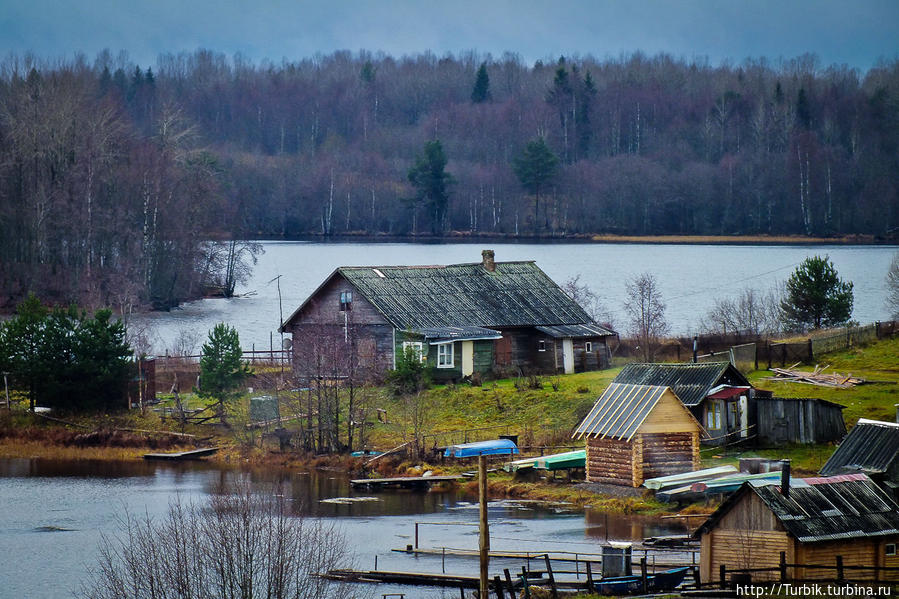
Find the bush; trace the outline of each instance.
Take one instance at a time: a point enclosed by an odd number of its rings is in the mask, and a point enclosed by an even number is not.
[[[167,516],[157,522],[146,516],[137,519],[126,513],[118,536],[102,538],[98,566],[92,570],[79,595],[87,599],[187,597],[220,597],[224,599],[247,599],[276,597],[294,599],[347,597],[346,590],[316,575],[339,566],[345,555],[344,539],[332,527],[323,522],[290,515],[288,500],[279,494],[255,495],[246,484],[235,494],[224,493],[212,495],[208,506],[181,504],[180,499],[171,504]]]
[[[388,371],[386,375],[386,381],[389,388],[398,396],[416,393],[431,387],[432,381],[430,370],[422,360],[419,353],[411,347],[407,347],[402,355],[397,361],[396,369]]]

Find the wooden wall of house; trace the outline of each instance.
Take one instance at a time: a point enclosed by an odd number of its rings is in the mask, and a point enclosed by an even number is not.
[[[393,327],[388,324],[353,324],[346,328],[341,324],[324,324],[311,322],[295,324],[289,329],[292,334],[293,371],[299,377],[317,376],[320,370],[327,374],[332,373],[343,374],[350,363],[348,351],[355,352],[354,363],[360,379],[379,376],[385,370],[393,367],[394,352]],[[324,364],[320,365],[317,361],[319,354],[324,358]]]
[[[348,322],[359,324],[389,324],[385,317],[346,279],[338,273],[311,297],[301,313],[293,321],[299,323],[327,323],[344,324],[344,311],[340,310],[340,293],[348,291],[353,293],[352,307],[346,314]]]
[[[429,345],[427,355],[427,364],[432,368],[431,373],[433,380],[438,382],[455,381],[462,379],[462,342],[453,342],[453,368],[438,368],[438,345]],[[473,372],[487,377],[493,373],[494,363],[494,340],[475,340],[473,344]],[[398,351],[402,351],[402,344],[398,342]]]
[[[788,443],[824,443],[840,441],[846,434],[846,428],[841,409],[835,405],[812,398],[797,399],[765,398],[757,397],[756,403],[758,443],[777,446]]]
[[[853,539],[800,544],[797,552],[798,556],[797,563],[820,565],[836,565],[836,556],[842,556],[844,566],[888,566],[884,553],[886,543],[899,543],[899,534],[887,538]],[[837,571],[811,568],[800,568],[798,574],[800,578],[815,579],[834,579]],[[847,570],[844,576],[857,580],[875,580],[874,571]],[[878,575],[880,580],[899,580],[899,572],[882,572]],[[896,566],[897,561],[894,556],[889,562]]]
[[[776,567],[780,565],[780,551],[786,551],[788,563],[794,563],[796,548],[794,541],[787,533],[771,511],[755,493],[744,491],[735,505],[722,517],[713,530],[703,535],[701,539],[700,574],[703,582],[718,580],[721,564],[730,569]],[[753,580],[769,580],[779,576],[778,572],[754,574]]]
[[[587,458],[586,463],[586,482],[605,483],[633,486],[633,448],[632,444],[622,440],[606,438],[607,439],[587,438],[586,443]]]
[[[642,455],[642,470],[639,485],[646,479],[693,471],[698,452],[698,433],[690,432],[683,432],[679,433],[653,433],[641,434],[643,442]]]

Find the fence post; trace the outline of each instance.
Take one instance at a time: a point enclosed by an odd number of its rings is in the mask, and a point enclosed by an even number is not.
[[[786,343],[782,343],[781,346],[782,350],[781,351],[781,359],[782,363],[781,368],[785,367],[786,357]]]
[[[505,593],[503,588],[501,579],[499,575],[494,575],[494,588],[496,595],[497,599],[505,599]]]
[[[640,559],[641,580],[642,584],[642,593],[647,593],[648,584],[647,573],[647,559],[645,556]]]
[[[782,582],[786,582],[787,578],[786,553],[787,552],[781,551],[779,558],[780,580]]]
[[[843,581],[844,577],[843,556],[841,555],[836,555],[837,581]]]
[[[766,340],[766,349],[768,366],[768,370],[770,370],[772,365],[771,354],[771,346],[770,341]]]
[[[720,582],[720,586],[722,589],[726,588],[726,568],[725,564],[721,564],[719,570]]]
[[[814,360],[813,347],[813,343],[812,338],[808,338],[808,350],[809,362],[815,361]]]

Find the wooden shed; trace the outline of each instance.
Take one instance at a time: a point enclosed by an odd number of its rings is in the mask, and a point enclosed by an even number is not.
[[[701,426],[669,387],[612,383],[596,402],[588,414],[575,430],[574,438],[586,440],[586,482],[619,484],[637,487],[646,479],[695,470],[700,465],[699,450]]]
[[[826,476],[850,473],[863,473],[869,476],[897,501],[899,501],[899,423],[864,419],[859,420],[822,468],[819,474]]]
[[[792,398],[768,397],[756,393],[755,402],[758,444],[777,446],[789,443],[827,443],[840,441],[846,434],[846,428],[842,413],[844,406],[818,398]]]
[[[785,553],[788,578],[792,580],[833,579],[837,577],[837,556],[841,557],[843,566],[899,567],[899,506],[863,473],[824,478],[789,479],[788,473],[782,482],[759,481],[747,482],[724,502],[693,535],[701,540],[700,574],[703,583],[719,579],[721,566],[730,571],[745,569],[772,569],[751,573],[753,581],[779,579],[780,553]],[[845,574],[853,580],[899,580],[899,571],[880,571],[851,569]],[[828,566],[832,569],[801,567],[808,565]]]

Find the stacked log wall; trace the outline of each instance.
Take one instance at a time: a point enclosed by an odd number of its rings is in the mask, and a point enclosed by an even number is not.
[[[678,433],[649,433],[641,435],[643,441],[642,458],[643,479],[646,479],[692,471],[694,464],[694,433],[688,432]]]
[[[633,449],[630,443],[621,440],[607,438],[603,439],[593,438],[587,438],[586,482],[615,484],[633,486]]]

